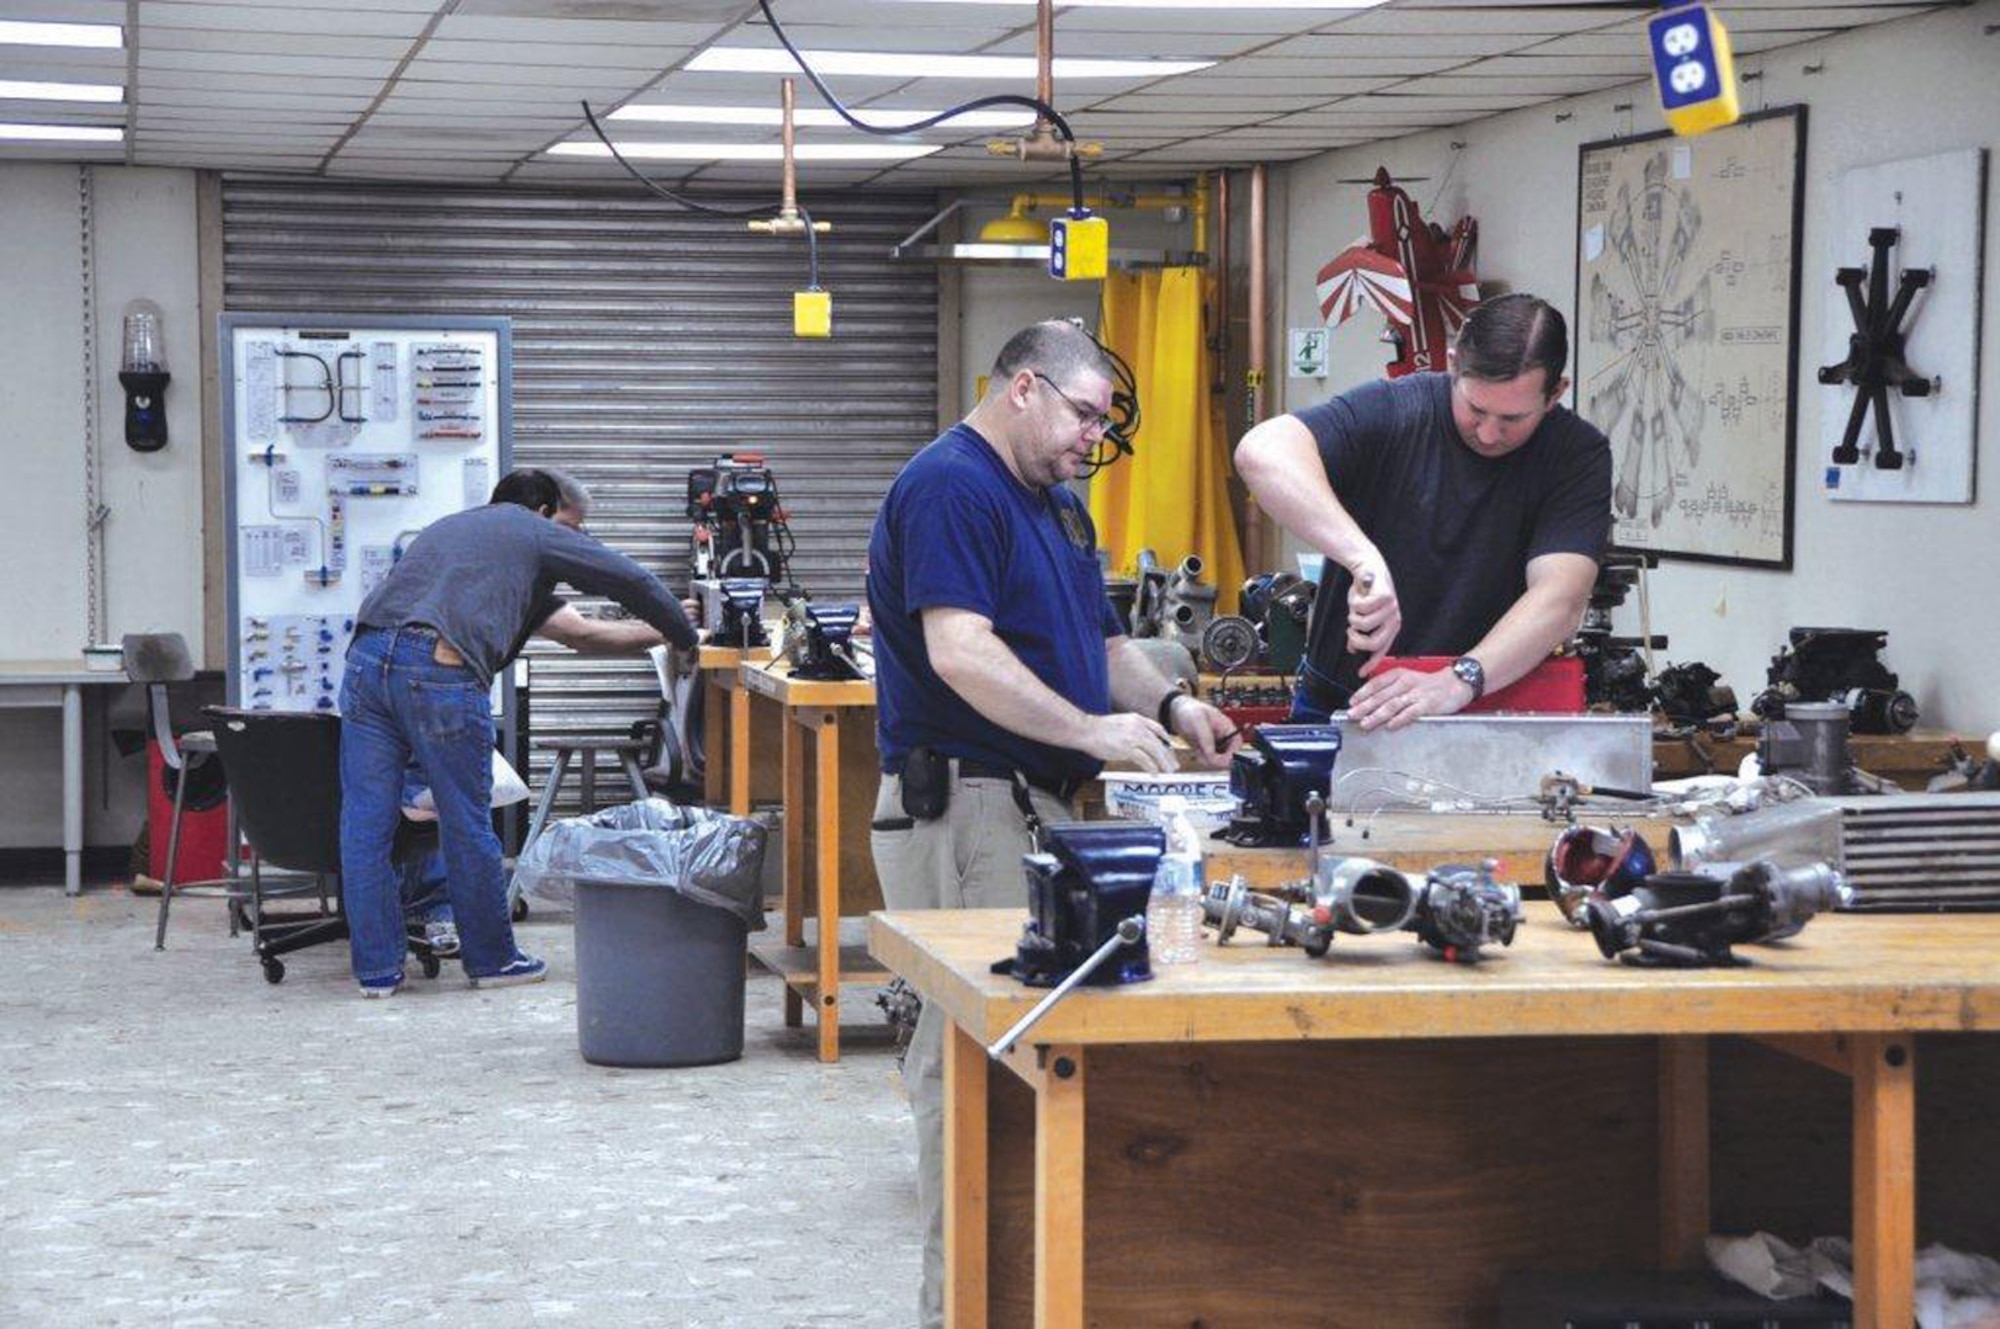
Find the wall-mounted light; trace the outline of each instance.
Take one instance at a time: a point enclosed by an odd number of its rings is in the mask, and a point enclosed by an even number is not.
[[[151,301],[140,300],[129,303],[124,319],[124,343],[119,381],[126,392],[125,441],[134,451],[153,452],[162,449],[168,441],[164,394],[171,376],[165,369],[161,309]]]

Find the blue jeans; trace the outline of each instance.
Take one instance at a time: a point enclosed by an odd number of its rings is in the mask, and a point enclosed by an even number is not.
[[[1353,692],[1332,677],[1316,669],[1308,661],[1301,661],[1294,692],[1291,710],[1286,722],[1290,724],[1327,724],[1333,710],[1343,709]]]
[[[406,859],[401,868],[403,907],[408,915],[422,922],[453,922],[453,916],[447,891],[445,868],[441,850],[432,849],[414,858]],[[430,786],[420,766],[413,764],[405,769],[400,801],[402,807],[410,808],[419,792]]]
[[[426,629],[361,629],[348,651],[342,694],[342,878],[354,976],[364,982],[400,976],[406,948],[400,874],[391,859],[405,770],[414,760],[428,774],[437,808],[447,890],[458,923],[464,972],[473,977],[493,976],[516,957],[500,844],[490,822],[492,714],[487,690],[469,667],[440,665],[431,657],[437,638]]]

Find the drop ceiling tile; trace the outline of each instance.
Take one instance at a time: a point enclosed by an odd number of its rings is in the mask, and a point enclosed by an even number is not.
[[[1576,95],[1636,81],[1626,76],[1597,76],[1573,75],[1550,77],[1523,77],[1501,78],[1454,73],[1433,76],[1408,84],[1409,90],[1448,95],[1479,95],[1496,88],[1515,95],[1558,96]]]
[[[1013,34],[1017,29],[966,25],[913,27],[899,24],[867,29],[787,22],[786,31],[795,47],[809,55],[814,50],[949,54],[1000,53],[995,45]],[[773,32],[758,23],[733,31],[716,46],[777,50],[782,46]],[[1065,50],[1059,36],[1056,49],[1058,56],[1083,52]],[[1031,19],[1027,47],[1034,50]]]
[[[1434,73],[1466,64],[1466,58],[1451,56],[1431,56],[1357,57],[1332,60],[1290,56],[1265,56],[1259,55],[1229,62],[1228,71],[1239,77],[1270,78],[1280,86],[1289,86],[1293,80],[1319,75],[1398,77],[1411,77]]]
[[[1653,68],[1651,58],[1642,51],[1626,55],[1547,55],[1528,53],[1494,57],[1461,67],[1453,72],[1466,75],[1506,78],[1530,78],[1573,75],[1620,77],[1633,80],[1650,76]]]
[[[1234,94],[1263,95],[1279,92],[1296,95],[1301,102],[1325,100],[1334,96],[1363,93],[1397,85],[1406,81],[1402,75],[1348,74],[1329,64],[1313,71],[1291,71],[1283,79],[1270,73],[1252,74],[1244,70],[1241,62],[1231,61],[1211,71],[1202,71],[1154,84],[1146,89],[1147,93],[1226,96]]]
[[[694,51],[692,47],[656,45],[586,45],[567,43],[444,41],[433,40],[423,45],[422,59],[472,66],[569,66],[581,69],[645,70],[656,74],[680,62]]]
[[[309,5],[247,5],[204,3],[161,3],[157,0],[146,0],[141,9],[140,46],[145,49],[144,33],[153,27],[242,31],[289,32],[357,36],[416,37],[425,29],[434,7],[426,5],[419,13],[364,9],[358,6],[320,7]]]
[[[1092,58],[1219,59],[1245,54],[1268,45],[1272,37],[1236,33],[1196,32],[1153,29],[1115,32],[1086,30],[1066,32],[1059,21],[1054,47],[1056,58]],[[1033,31],[1007,37],[981,52],[987,54],[1034,55],[1038,48]]]
[[[691,48],[709,41],[729,27],[722,23],[633,20],[614,18],[565,17],[559,18],[485,16],[469,14],[462,9],[442,18],[434,35],[434,41],[472,41],[537,44],[569,44]]]
[[[310,93],[314,95],[371,98],[380,92],[381,80],[249,73],[236,73],[226,78],[219,78],[214,71],[167,69],[151,69],[143,72],[140,87],[143,97],[150,101],[157,92],[210,89],[249,93]]]
[[[371,98],[365,96],[323,95],[307,92],[285,92],[224,90],[211,87],[153,88],[144,93],[147,106],[173,105],[231,110],[253,113],[262,108],[287,109],[351,110],[358,113],[369,105]]]
[[[0,122],[36,124],[63,124],[97,126],[126,124],[129,109],[125,105],[93,104],[61,104],[38,100],[0,98]]]
[[[1528,34],[1365,34],[1336,30],[1293,37],[1261,51],[1259,55],[1343,60],[1354,58],[1446,58],[1468,59],[1510,52],[1544,39]]]
[[[142,53],[165,51],[202,51],[281,55],[344,56],[393,61],[401,58],[412,49],[412,39],[400,36],[352,36],[340,34],[243,31],[158,27],[142,30],[138,46]]]
[[[37,47],[21,45],[0,46],[0,78],[40,81],[123,84],[128,62],[123,51]]]
[[[378,85],[394,72],[396,60],[258,54],[178,50],[141,50],[138,55],[141,85],[149,82],[153,71],[185,71],[227,76],[232,83],[237,76],[301,77],[373,82]]]
[[[26,12],[6,14],[10,18],[31,18],[37,21],[83,23],[124,24],[128,14],[123,0],[34,0],[33,5],[13,4],[6,7],[11,10],[21,10]]]
[[[1571,4],[1521,6],[1516,4],[1480,6],[1461,0],[1402,0],[1398,7],[1367,10],[1346,18],[1317,24],[1318,30],[1343,33],[1547,35],[1583,31],[1623,20],[1625,13],[1599,7]]]

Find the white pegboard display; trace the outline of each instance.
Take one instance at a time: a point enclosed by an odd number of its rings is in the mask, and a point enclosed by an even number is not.
[[[346,649],[362,599],[388,574],[410,538],[435,519],[483,503],[509,462],[511,343],[506,319],[404,320],[232,315],[223,319],[231,636],[228,691],[233,703],[256,709],[335,710]]]

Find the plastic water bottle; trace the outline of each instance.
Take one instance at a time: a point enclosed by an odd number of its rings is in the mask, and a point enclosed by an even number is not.
[[[1204,912],[1205,870],[1202,839],[1188,818],[1185,798],[1175,794],[1161,797],[1159,807],[1166,833],[1165,851],[1159,865],[1149,897],[1146,917],[1148,942],[1152,963],[1162,965],[1191,963],[1200,960]]]

